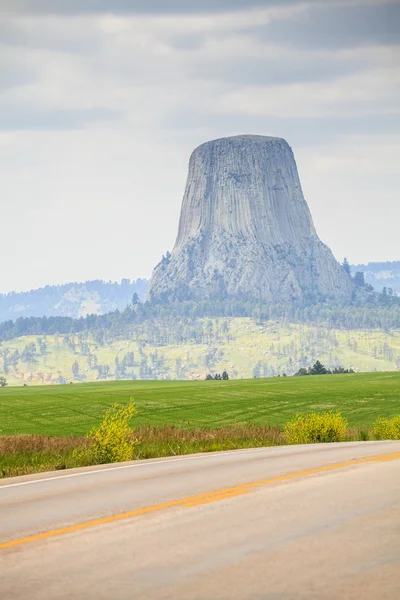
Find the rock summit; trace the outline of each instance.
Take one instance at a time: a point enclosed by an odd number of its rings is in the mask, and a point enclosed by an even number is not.
[[[336,260],[331,251],[318,237],[301,186],[293,153],[287,142],[281,138],[250,135],[241,135],[207,142],[195,149],[190,158],[187,182],[181,212],[177,238],[172,253],[163,258],[154,270],[149,289],[149,300],[162,302],[235,298],[245,300],[276,302],[311,300],[322,298],[346,299],[351,297],[353,285],[350,277]]]

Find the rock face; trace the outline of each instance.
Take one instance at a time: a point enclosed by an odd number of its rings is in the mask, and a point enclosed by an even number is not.
[[[351,296],[353,285],[350,277],[335,259],[331,251],[317,236],[308,206],[304,198],[292,150],[284,139],[264,136],[243,135],[210,141],[195,149],[190,158],[188,179],[182,205],[178,234],[172,253],[163,258],[154,270],[149,289],[149,300],[164,302],[191,300],[222,299],[229,297],[276,302],[320,298],[347,298]]]

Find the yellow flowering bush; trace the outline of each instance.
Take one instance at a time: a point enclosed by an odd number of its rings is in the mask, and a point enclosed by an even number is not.
[[[400,440],[400,414],[391,418],[378,418],[374,424],[373,429],[373,435],[376,440]]]
[[[132,459],[134,447],[137,440],[134,438],[133,431],[128,424],[135,412],[135,406],[132,398],[127,406],[122,406],[115,404],[105,412],[102,423],[88,434],[93,443],[90,449],[92,463],[99,464],[128,461]]]
[[[347,421],[339,412],[335,413],[331,411],[323,413],[312,413],[304,415],[297,415],[285,425],[284,430],[288,444],[302,444],[313,443],[336,442],[342,441],[346,438],[347,426]]]

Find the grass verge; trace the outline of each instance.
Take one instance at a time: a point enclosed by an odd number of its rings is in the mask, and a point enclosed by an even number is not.
[[[134,434],[138,442],[134,448],[133,459],[143,459],[173,456],[195,453],[282,445],[287,443],[286,436],[279,426],[244,425],[227,426],[215,429],[198,429],[188,430],[169,425],[159,427],[144,426],[136,428]],[[51,437],[35,435],[18,435],[14,436],[0,436],[0,478],[85,466],[91,464],[87,458],[90,454],[89,449],[91,441],[84,437]],[[372,437],[372,428],[367,427],[359,429],[355,428],[346,430],[346,441],[367,440]]]

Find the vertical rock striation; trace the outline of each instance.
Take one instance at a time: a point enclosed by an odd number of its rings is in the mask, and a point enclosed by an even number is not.
[[[272,301],[291,301],[320,298],[349,298],[352,291],[352,280],[335,259],[329,248],[321,242],[317,235],[308,206],[304,198],[292,150],[285,140],[279,138],[249,135],[244,135],[210,141],[195,149],[190,159],[187,183],[182,206],[177,239],[171,255],[164,257],[154,270],[149,289],[149,299],[164,302],[234,297],[241,299]]]

